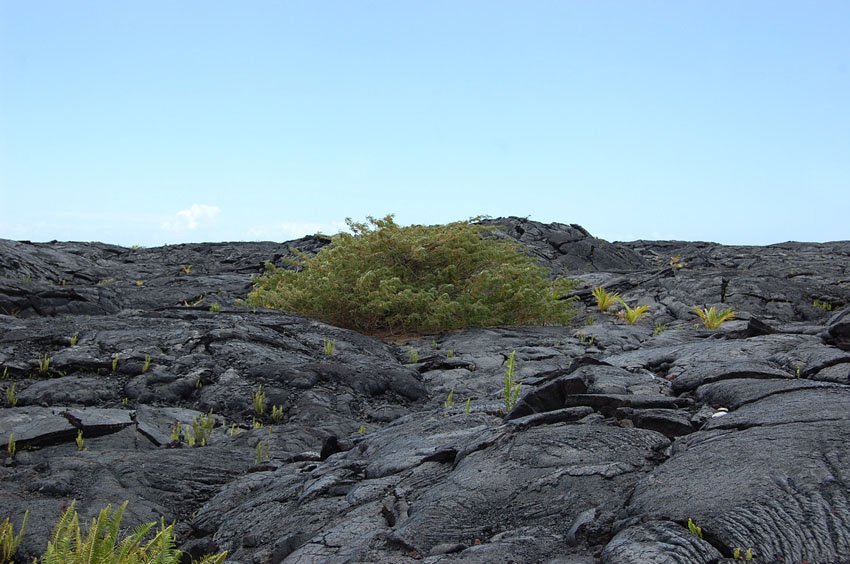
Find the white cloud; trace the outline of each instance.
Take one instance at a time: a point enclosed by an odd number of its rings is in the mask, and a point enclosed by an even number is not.
[[[220,207],[198,204],[193,204],[190,208],[179,211],[171,218],[162,222],[161,227],[166,230],[173,231],[177,231],[194,230],[214,223],[221,212]]]

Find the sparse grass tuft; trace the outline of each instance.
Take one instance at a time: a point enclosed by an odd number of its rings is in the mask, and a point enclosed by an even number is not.
[[[77,448],[78,451],[84,451],[85,449],[83,434],[83,430],[79,429],[75,441]]]
[[[17,403],[16,390],[16,383],[12,382],[9,386],[6,391],[6,395],[7,403],[10,407],[15,407]]]
[[[656,321],[655,326],[653,332],[653,336],[657,336],[667,330],[667,325]]]
[[[146,373],[150,369],[151,365],[151,358],[150,354],[146,354],[143,365],[142,369],[142,373]]]
[[[418,363],[420,360],[420,356],[418,351],[412,348],[409,352],[408,357],[409,363],[414,364]]]
[[[212,313],[220,313],[222,308],[221,309],[221,304],[217,302],[215,302],[210,305],[209,311]]]
[[[14,457],[16,450],[16,441],[14,437],[14,433],[10,433],[9,438],[7,444],[7,454],[12,457]]]
[[[112,372],[116,372],[118,366],[119,358],[117,354],[115,354],[112,359],[111,366]]]
[[[272,408],[272,415],[271,413],[272,420],[276,423],[280,423],[283,417],[283,407],[279,405],[274,405]]]
[[[834,307],[832,303],[828,301],[815,299],[812,303],[813,307],[820,309],[826,312],[831,312]]]
[[[715,306],[707,309],[694,306],[693,310],[701,320],[705,328],[711,330],[716,330],[726,321],[735,319],[736,314],[731,308],[720,311],[719,312]]]
[[[77,344],[78,340],[78,335],[76,334],[69,338],[69,342],[70,346],[74,346]]]
[[[335,352],[335,340],[324,338],[323,341],[323,351],[325,356],[329,358],[333,356]]]

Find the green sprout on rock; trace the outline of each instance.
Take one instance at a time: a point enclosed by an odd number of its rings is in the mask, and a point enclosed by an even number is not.
[[[515,351],[511,351],[506,363],[506,370],[503,377],[503,393],[505,409],[506,414],[510,413],[517,403],[521,387],[521,383],[515,380]]]
[[[717,330],[724,322],[735,319],[736,314],[731,308],[720,311],[719,312],[715,306],[708,308],[700,308],[694,305],[693,310],[701,320],[704,327],[709,330]]]

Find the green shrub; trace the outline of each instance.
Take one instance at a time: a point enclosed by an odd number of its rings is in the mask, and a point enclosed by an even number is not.
[[[478,326],[550,324],[566,324],[574,314],[571,301],[561,299],[575,284],[563,278],[549,279],[546,271],[511,241],[485,236],[487,228],[468,222],[458,222],[445,225],[400,227],[388,216],[382,219],[368,218],[368,223],[347,222],[353,234],[341,232],[315,256],[300,255],[295,269],[281,269],[267,263],[265,274],[258,279],[247,301],[254,307],[267,307],[300,313],[335,325],[374,334],[423,333]]]

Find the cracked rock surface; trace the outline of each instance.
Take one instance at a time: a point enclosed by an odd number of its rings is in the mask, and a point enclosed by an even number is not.
[[[315,253],[329,241],[316,236],[286,243],[219,243],[132,249],[97,243],[32,243],[0,240],[0,445],[0,515],[18,525],[27,509],[31,515],[18,560],[26,563],[43,551],[55,521],[73,499],[85,521],[106,505],[130,500],[124,526],[157,519],[175,520],[181,548],[195,556],[227,549],[231,563],[382,562],[716,563],[751,548],[757,562],[850,562],[850,246],[848,242],[740,247],[669,241],[612,243],[595,238],[578,225],[544,224],[518,218],[490,220],[495,236],[514,238],[551,271],[580,280],[574,296],[579,314],[569,327],[478,328],[412,339],[383,341],[289,313],[248,309],[243,300],[266,261],[279,262],[295,249]],[[620,294],[629,305],[649,305],[648,315],[633,325],[597,309],[590,290],[599,286]],[[522,391],[518,404],[508,413],[501,393],[507,358],[513,350]],[[736,318],[711,331],[700,325],[693,306],[735,309]]]

